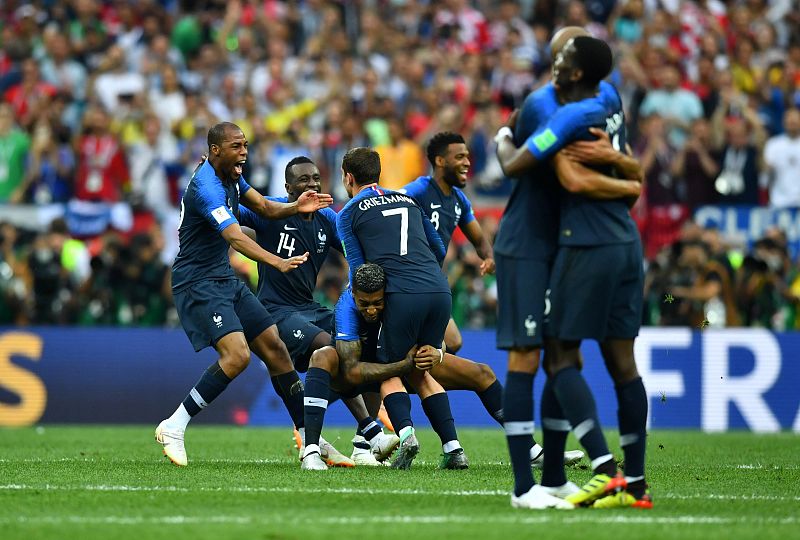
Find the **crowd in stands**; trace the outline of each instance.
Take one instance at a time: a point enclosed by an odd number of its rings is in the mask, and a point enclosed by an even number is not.
[[[351,146],[373,145],[382,156],[384,185],[394,189],[428,172],[423,145],[432,134],[444,130],[461,132],[469,144],[472,165],[469,191],[486,230],[493,232],[510,186],[495,157],[492,135],[527,93],[548,80],[551,57],[547,44],[555,28],[578,25],[612,44],[617,64],[611,78],[623,97],[632,148],[648,174],[645,193],[633,211],[644,238],[648,267],[646,324],[739,324],[793,329],[800,288],[797,265],[784,232],[772,230],[750,249],[712,230],[700,231],[690,223],[694,210],[708,204],[733,204],[792,209],[800,204],[800,4],[797,0],[297,0],[4,0],[0,5],[0,223],[0,324],[175,324],[169,291],[169,267],[175,254],[180,197],[206,144],[207,129],[220,119],[241,125],[251,145],[244,177],[264,195],[283,195],[283,167],[295,155],[308,155],[320,166],[328,190],[340,204],[347,200],[339,181],[341,157]],[[454,317],[463,326],[490,327],[494,324],[496,296],[493,277],[480,277],[472,248],[456,242],[446,264],[454,294]],[[65,215],[43,229],[5,222],[2,208],[66,204]],[[320,275],[320,301],[334,302],[346,275],[338,258]],[[88,234],[75,218],[108,207],[129,213]],[[236,259],[237,272],[252,280],[254,266]]]

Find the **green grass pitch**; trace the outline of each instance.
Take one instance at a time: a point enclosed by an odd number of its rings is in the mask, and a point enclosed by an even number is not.
[[[289,430],[192,426],[187,432],[188,468],[177,468],[165,460],[152,436],[154,427],[50,427],[0,430],[0,538],[32,540],[41,538],[76,539],[340,539],[372,538],[437,539],[481,538],[613,539],[756,538],[760,540],[797,538],[800,518],[800,474],[797,435],[707,434],[696,432],[659,431],[649,434],[648,475],[656,507],[652,511],[630,510],[522,511],[510,507],[511,473],[501,430],[460,429],[460,436],[472,463],[468,471],[438,471],[439,444],[430,430],[419,431],[422,450],[411,471],[364,468],[301,472]],[[350,430],[326,430],[326,436],[348,454]],[[591,476],[585,465],[567,471],[571,479],[580,484]],[[617,448],[616,434],[608,434],[613,448]]]

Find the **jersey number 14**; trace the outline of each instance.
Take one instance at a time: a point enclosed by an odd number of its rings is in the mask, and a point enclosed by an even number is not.
[[[282,249],[285,249],[287,253],[287,257],[291,257],[295,249],[295,238],[285,232],[281,232],[279,238],[279,242],[277,250],[279,255],[280,255]]]

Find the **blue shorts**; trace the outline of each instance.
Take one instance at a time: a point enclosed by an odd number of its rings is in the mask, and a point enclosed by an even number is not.
[[[559,248],[553,268],[551,286],[551,306],[547,334],[564,341],[576,341],[584,339],[592,339],[602,342],[608,339],[632,339],[637,336],[641,325],[643,305],[643,259],[641,242],[636,242],[589,247],[572,247],[566,246]]]
[[[199,351],[210,345],[214,345],[224,336],[233,332],[243,332],[248,343],[252,341],[265,330],[274,324],[273,318],[244,283],[238,279],[199,281],[172,294],[181,323],[195,350]]]
[[[546,293],[550,272],[549,263],[540,259],[510,257],[495,253],[498,300],[498,316],[496,336],[497,349],[514,349],[541,348],[543,341],[544,319],[546,315]]]
[[[309,350],[316,336],[321,333],[331,335],[334,331],[334,312],[317,303],[297,308],[289,306],[277,306],[263,303],[274,318],[279,332],[280,338],[286,346],[297,371],[303,372],[307,371],[312,351]],[[333,344],[332,337],[329,344]]]
[[[378,340],[377,361],[383,363],[391,363],[403,360],[411,349],[415,346],[430,345],[438,348],[442,347],[445,331],[451,316],[452,297],[449,292],[414,294],[402,293],[386,293],[382,324]]]

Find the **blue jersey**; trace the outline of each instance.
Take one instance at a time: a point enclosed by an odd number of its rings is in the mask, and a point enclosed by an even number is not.
[[[272,220],[266,219],[243,207],[240,211],[240,223],[255,230],[258,244],[266,250],[283,258],[287,258],[309,252],[309,258],[306,262],[290,272],[284,273],[267,264],[258,263],[258,273],[259,277],[257,293],[259,300],[270,305],[276,305],[302,307],[313,302],[313,293],[316,287],[317,277],[331,246],[341,251],[341,246],[336,230],[336,214],[332,209],[326,208],[313,213],[311,221],[298,214],[284,219]],[[286,197],[276,198],[266,197],[270,200],[284,203],[289,201]]]
[[[237,222],[239,211],[239,199],[250,187],[242,176],[234,183],[224,182],[218,178],[210,162],[206,161],[193,176],[182,199],[179,229],[179,251],[172,268],[172,287],[175,292],[193,283],[208,280],[218,280],[235,278],[228,256],[229,245],[221,235],[222,230]]]
[[[495,252],[509,257],[522,258],[531,258],[543,261],[551,261],[557,247],[558,229],[558,182],[549,162],[540,162],[535,167],[519,176],[515,181],[497,232],[493,248]],[[529,94],[522,105],[515,129],[515,145],[520,146],[544,122],[557,110],[559,106],[554,87],[548,84]]]
[[[341,295],[335,307],[335,326],[334,339],[340,341],[362,341],[361,360],[375,362],[381,322],[370,323],[363,318],[357,308],[350,288],[347,288]]]
[[[463,191],[456,187],[452,187],[452,191],[449,196],[444,194],[435,180],[429,176],[421,176],[398,191],[407,194],[415,199],[429,217],[431,222],[441,238],[446,249],[449,245],[454,231],[457,226],[462,228],[475,219],[474,213],[471,204]]]
[[[354,196],[340,212],[337,217],[337,230],[343,244],[351,275],[364,262],[378,263],[384,270],[387,279],[386,292],[419,293],[450,292],[449,286],[439,266],[444,259],[445,249],[441,239],[425,213],[411,197],[373,185],[364,189]]]
[[[576,140],[594,138],[588,131],[589,126],[604,129],[608,134],[616,151],[624,151],[627,143],[625,123],[621,100],[616,90],[609,84],[602,84],[600,93],[595,97],[561,106],[546,123],[529,136],[525,143],[529,151],[541,161],[547,160],[566,145]],[[562,190],[561,196],[558,245],[583,246],[627,243],[638,239],[638,231],[624,199],[600,200]],[[603,173],[613,176],[613,170],[606,168]]]

